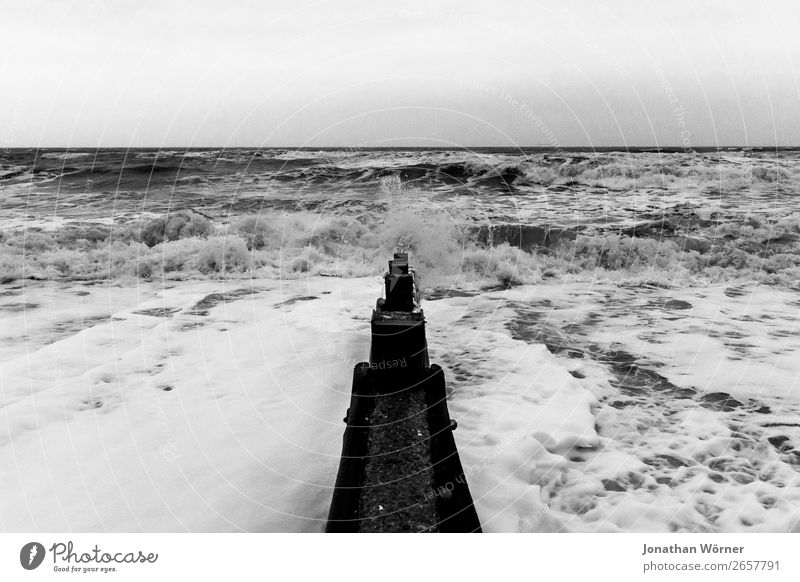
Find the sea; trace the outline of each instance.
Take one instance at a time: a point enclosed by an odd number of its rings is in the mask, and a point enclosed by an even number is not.
[[[11,149],[0,154],[0,510],[0,527],[8,531],[323,531],[332,492],[354,364],[369,358],[369,317],[392,251],[408,251],[419,275],[432,361],[445,369],[450,413],[458,422],[456,440],[483,529],[501,532],[656,532],[800,531],[800,150],[788,148],[626,149],[518,149],[176,148],[172,149]]]

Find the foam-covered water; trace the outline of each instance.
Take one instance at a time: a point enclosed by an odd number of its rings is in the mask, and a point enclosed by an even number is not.
[[[422,282],[432,361],[444,366],[458,445],[481,521],[487,531],[797,531],[800,518],[800,338],[796,313],[800,303],[800,222],[797,207],[800,153],[735,149],[699,152],[359,150],[13,151],[0,159],[0,486],[0,528],[8,530],[218,530],[321,531],[336,471],[353,364],[369,357],[368,319],[388,256],[398,247],[410,250]]]
[[[335,478],[354,363],[369,357],[369,310],[381,286],[380,278],[342,279],[314,277],[304,280],[192,281],[128,285],[33,282],[11,284],[0,298],[0,379],[3,397],[0,412],[0,522],[6,531],[86,531],[322,531]],[[800,404],[797,294],[760,286],[675,289],[553,282],[504,290],[430,297],[425,304],[431,360],[445,369],[451,415],[458,421],[456,440],[479,516],[486,531],[796,531],[800,522]]]

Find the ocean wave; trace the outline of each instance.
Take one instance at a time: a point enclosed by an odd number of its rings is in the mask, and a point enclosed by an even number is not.
[[[800,253],[800,214],[796,207],[800,168],[797,151],[777,154],[741,150],[719,153],[540,152],[536,153],[443,151],[439,150],[379,151],[204,150],[187,157],[182,151],[99,151],[82,159],[46,159],[28,166],[22,162],[36,151],[13,151],[0,167],[5,212],[0,260],[4,278],[27,276],[48,277],[188,276],[260,273],[267,275],[332,274],[347,277],[381,272],[386,255],[401,247],[413,253],[430,285],[532,282],[548,277],[653,277],[686,281],[740,277],[794,286]],[[236,245],[239,259],[216,268],[200,269],[195,258],[181,262],[174,258],[184,252],[197,257],[215,236]],[[66,268],[58,254],[66,253],[74,264]],[[171,253],[169,264],[159,263],[159,254]],[[146,261],[151,266],[141,272],[135,261]]]
[[[394,175],[410,186],[427,191],[473,197],[477,202],[513,195],[515,206],[523,210],[544,194],[558,207],[566,195],[623,197],[627,195],[701,197],[705,199],[724,199],[727,195],[762,204],[765,197],[797,195],[800,176],[797,151],[779,153],[735,151],[706,154],[687,153],[565,152],[531,153],[422,150],[396,151],[356,150],[244,150],[130,150],[82,152],[47,152],[37,157],[36,150],[13,152],[0,161],[0,176],[5,185],[19,185],[43,200],[60,190],[85,191],[90,180],[94,196],[125,190],[147,192],[150,197],[164,198],[175,192],[183,193],[191,184],[214,193],[224,203],[224,196],[241,193],[243,185],[258,185],[250,196],[267,191],[304,198],[340,196],[349,192],[364,196],[375,195],[382,178]]]
[[[539,225],[472,225],[459,222],[446,212],[392,202],[387,210],[354,216],[312,212],[263,213],[234,217],[230,222],[214,224],[196,211],[184,210],[120,224],[68,223],[49,231],[33,228],[11,230],[0,235],[0,277],[6,280],[28,277],[51,279],[79,279],[132,277],[273,276],[294,277],[308,274],[351,277],[379,274],[384,269],[385,257],[399,249],[411,252],[424,285],[432,288],[462,286],[532,283],[553,277],[658,280],[668,285],[740,279],[792,287],[800,282],[800,218],[789,218],[771,222],[723,223],[696,221],[693,232],[665,222],[629,232],[605,229],[562,229]],[[691,212],[681,214],[692,225]]]
[[[66,151],[62,152],[44,152],[39,154],[41,158],[46,159],[67,160],[84,158],[93,155],[93,152],[83,151]]]

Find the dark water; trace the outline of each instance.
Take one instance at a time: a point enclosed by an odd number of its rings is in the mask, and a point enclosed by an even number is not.
[[[374,209],[386,177],[396,177],[423,202],[450,211],[459,219],[484,222],[501,219],[506,222],[567,225],[630,223],[679,204],[695,204],[713,211],[742,211],[763,215],[794,206],[800,168],[800,153],[795,149],[668,150],[496,149],[454,150],[434,149],[226,149],[222,150],[192,149],[9,150],[0,157],[0,206],[6,219],[17,218],[15,224],[36,219],[124,220],[145,212],[157,213],[188,207],[220,221],[234,215],[274,210],[297,211],[322,209],[353,213]]]

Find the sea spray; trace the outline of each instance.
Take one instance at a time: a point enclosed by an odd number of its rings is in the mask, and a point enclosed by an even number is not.
[[[794,202],[800,178],[800,160],[794,151],[617,152],[388,150],[376,151],[211,150],[186,152],[130,151],[131,163],[111,151],[50,153],[38,158],[13,151],[3,165],[4,216],[0,225],[0,279],[156,279],[331,276],[357,277],[381,273],[383,255],[401,248],[413,252],[424,287],[517,285],[551,278],[650,281],[679,286],[714,281],[751,280],[788,287],[800,285],[800,217]],[[108,212],[108,197],[113,196],[113,212]]]

